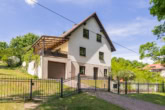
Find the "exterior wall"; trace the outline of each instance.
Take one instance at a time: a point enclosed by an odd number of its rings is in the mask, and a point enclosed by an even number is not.
[[[103,33],[100,32],[100,28],[98,24],[95,19],[96,18],[90,18],[86,23],[86,25],[83,25],[80,27],[74,32],[72,34],[70,37],[68,47],[69,45],[69,50],[68,57],[72,62],[74,64],[72,64],[76,70],[73,71],[72,69],[72,72],[76,71],[75,72],[75,74],[78,74],[79,72],[79,66],[77,66],[81,63],[82,64],[86,64],[95,65],[90,67],[85,66],[90,69],[85,69],[88,70],[90,73],[91,71],[90,75],[93,74],[93,67],[97,67],[99,66],[103,68],[110,68],[111,64],[111,49],[109,44],[106,38]],[[85,47],[86,49],[86,57],[83,57],[79,55],[79,48],[81,47]],[[89,39],[84,38],[83,35],[83,30],[84,28],[90,30],[89,33]],[[103,35],[102,36],[102,43],[97,42],[96,39],[96,33]],[[104,52],[104,61],[99,60],[99,52]],[[93,34],[91,31],[96,32],[94,33]],[[75,63],[75,62],[79,62],[80,63]],[[110,72],[110,69],[109,70]]]
[[[41,66],[42,62],[42,56],[40,59],[40,63],[37,68],[36,66],[35,68],[35,61],[31,61],[28,65],[28,72],[29,74],[39,76],[37,77],[42,78],[42,67],[41,69],[42,65]]]
[[[164,77],[165,77],[165,70],[162,70],[161,72],[161,76]]]
[[[71,61],[70,60],[66,58],[56,57],[43,57],[42,68],[42,77],[43,79],[47,79],[48,77],[48,63],[49,61],[56,62],[65,63],[66,68],[65,66],[66,69],[65,70],[65,77],[66,79],[71,77]]]
[[[79,67],[81,66],[85,66],[86,67],[85,70],[85,76],[89,76],[93,77],[94,75],[94,70],[93,72],[94,69],[92,68],[97,67],[98,69],[98,77],[104,77],[104,69],[107,69],[109,72],[110,70],[109,66],[105,66],[92,64],[82,63],[76,62],[72,62],[72,70],[71,74],[75,74],[73,75],[77,76],[79,72]]]
[[[61,49],[61,51],[68,52],[68,42],[65,43],[54,49],[54,50]]]

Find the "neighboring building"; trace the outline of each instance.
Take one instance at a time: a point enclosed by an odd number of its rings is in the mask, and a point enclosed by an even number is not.
[[[58,37],[56,36],[43,36],[32,45],[33,48],[35,53],[40,55],[41,57],[40,65],[35,69],[34,70],[35,64],[35,62],[31,62],[29,65],[28,72],[31,74],[36,75],[40,78],[53,78],[58,79],[62,77],[66,79],[67,78],[75,77],[76,76],[80,73],[82,75],[96,77],[102,77],[107,76],[108,72],[112,71],[111,70],[111,55],[114,50],[115,52],[115,48],[112,43],[108,35],[100,21],[96,13],[94,13],[80,23],[73,26],[73,28]]]
[[[165,65],[159,64],[151,64],[146,66],[142,69],[149,70],[152,72],[160,72],[162,77],[163,75],[165,78]]]

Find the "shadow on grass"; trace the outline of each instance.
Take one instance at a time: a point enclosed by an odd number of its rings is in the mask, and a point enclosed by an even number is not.
[[[79,93],[81,94],[77,94],[63,98],[56,98],[52,96],[51,98],[50,98],[45,102],[39,105],[37,108],[33,109],[34,110],[125,110],[115,105],[109,103],[101,99],[99,99],[93,96],[90,96],[85,93]]]
[[[161,105],[164,105],[165,107],[165,93],[152,93],[148,94],[131,94],[125,95],[129,97],[138,99],[153,103]]]

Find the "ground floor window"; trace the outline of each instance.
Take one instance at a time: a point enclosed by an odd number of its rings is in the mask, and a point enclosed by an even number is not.
[[[85,66],[80,66],[80,75],[85,75]]]
[[[107,77],[107,69],[104,69],[104,77]]]

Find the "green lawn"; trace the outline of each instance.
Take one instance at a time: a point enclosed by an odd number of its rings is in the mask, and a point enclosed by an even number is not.
[[[138,99],[146,101],[157,104],[161,105],[165,105],[165,93],[151,93],[153,94],[149,93],[151,94],[131,94],[125,95],[129,97]]]
[[[74,95],[70,97],[62,98],[56,99],[58,98],[53,98],[53,97],[51,98],[46,102],[42,104],[37,108],[34,110],[125,110],[115,105],[111,104],[110,103],[103,100],[99,99],[94,96],[90,96],[85,93],[81,93],[81,94]]]
[[[20,102],[18,103],[12,103],[8,102],[10,103],[0,103],[0,110],[24,110],[24,103]]]
[[[24,70],[19,67],[14,67],[16,68],[12,67],[14,68],[8,67],[7,66],[7,65],[1,62],[0,63],[0,78],[5,77],[14,77],[27,78],[35,78],[31,75],[30,75],[24,71]]]
[[[96,86],[97,88],[106,89],[108,88],[108,80],[96,80],[96,83],[95,80],[83,80],[82,78],[81,83],[87,85],[91,87],[95,87],[95,82],[96,84]]]

